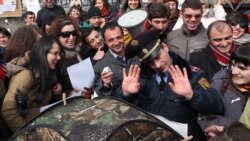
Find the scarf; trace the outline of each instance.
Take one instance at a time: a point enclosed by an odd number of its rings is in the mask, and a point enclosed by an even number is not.
[[[77,53],[78,55],[80,51],[80,47],[78,46],[77,46],[74,48],[68,48],[63,46],[64,54],[64,58],[68,58],[67,59],[76,57],[77,55]]]
[[[236,87],[240,92],[245,93],[246,92],[250,92],[250,84],[245,84],[247,85],[236,85]]]
[[[233,43],[232,47],[229,52],[225,53],[222,53],[220,52],[211,45],[210,46],[211,49],[213,54],[215,57],[218,63],[223,66],[228,66],[230,60],[230,56],[231,54],[235,49],[235,47]]]
[[[105,17],[108,13],[108,9],[105,7],[103,7],[101,11],[102,17]]]

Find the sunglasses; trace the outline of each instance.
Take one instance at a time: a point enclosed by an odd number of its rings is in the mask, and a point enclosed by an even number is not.
[[[76,36],[76,34],[77,34],[75,30],[74,31],[70,31],[62,32],[58,35],[62,36],[60,37],[67,38],[71,36],[69,35]]]
[[[241,28],[245,28],[249,25],[247,24],[240,23],[232,22],[229,24],[232,26],[237,26],[239,24]]]
[[[188,14],[184,14],[184,18],[188,19],[192,19],[190,18],[195,17],[195,19],[199,19],[203,16],[200,14],[194,15]]]

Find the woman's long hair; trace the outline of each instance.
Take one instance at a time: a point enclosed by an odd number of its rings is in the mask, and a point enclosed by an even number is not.
[[[35,99],[38,103],[42,101],[43,97],[45,97],[48,92],[52,87],[52,78],[55,78],[55,71],[50,69],[48,63],[47,59],[47,55],[52,47],[53,44],[56,43],[59,45],[61,52],[62,50],[61,45],[59,40],[55,37],[49,36],[44,36],[37,42],[31,52],[30,57],[29,69],[31,70],[34,76],[38,81],[38,89],[36,95],[36,99]]]
[[[26,52],[31,50],[34,44],[38,39],[38,33],[42,33],[39,31],[38,32],[38,27],[35,25],[24,25],[16,30],[10,38],[6,47],[4,55],[4,61],[7,62],[8,62],[17,57],[24,57]]]

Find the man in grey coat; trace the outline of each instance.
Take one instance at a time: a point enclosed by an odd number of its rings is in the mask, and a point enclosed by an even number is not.
[[[139,64],[139,60],[136,58],[127,59],[125,56],[125,49],[123,37],[123,32],[121,27],[115,22],[107,22],[103,28],[103,37],[105,42],[109,49],[105,56],[95,64],[94,68],[96,79],[95,78],[94,88],[96,92],[99,96],[114,96],[111,92],[118,90],[116,89],[121,89],[121,86],[123,78],[123,68],[127,68],[132,64]]]
[[[203,48],[205,48],[208,43],[207,32],[202,23],[201,24],[202,10],[202,5],[200,1],[201,0],[186,0],[183,4],[180,12],[180,16],[181,16],[183,20],[183,24],[181,28],[177,30],[172,31],[168,34],[167,41],[168,44],[170,48],[170,50],[176,53],[186,60],[188,60],[190,55],[190,53],[198,51],[202,49]]]

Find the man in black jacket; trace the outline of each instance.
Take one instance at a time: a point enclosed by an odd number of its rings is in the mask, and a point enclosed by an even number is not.
[[[228,67],[229,63],[230,56],[231,54],[235,49],[233,41],[233,33],[232,29],[230,25],[224,21],[217,21],[213,23],[208,27],[208,33],[209,43],[206,48],[202,49],[201,51],[195,52],[190,55],[190,59],[189,62],[190,64],[198,67],[205,71],[207,80],[211,80],[214,74],[220,70],[221,69]]]
[[[59,6],[54,3],[54,0],[43,0],[44,6],[45,7],[43,7],[38,11],[37,16],[36,22],[39,27],[42,28],[43,21],[42,20],[45,12],[46,13],[53,13],[56,17],[58,16],[62,16],[66,15],[66,14],[63,7]]]

